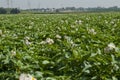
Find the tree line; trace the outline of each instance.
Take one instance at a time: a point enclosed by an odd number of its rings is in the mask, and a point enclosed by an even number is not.
[[[20,10],[16,8],[2,8],[1,6],[0,10],[0,14],[16,14],[20,13]]]
[[[43,8],[29,9],[24,10],[20,9],[22,10],[15,8],[2,8],[1,6],[0,10],[0,14],[17,14],[21,12],[25,12],[30,13],[30,12],[35,13],[42,13],[40,12],[45,13],[52,13],[50,12],[54,13],[65,12],[108,12],[112,11],[116,12],[120,12],[120,8],[116,6],[112,6],[114,7],[107,7],[109,8],[102,7],[98,7],[88,8],[90,7],[86,8],[80,7],[79,8],[73,7],[67,7],[63,8],[65,7],[61,8]]]
[[[92,8],[88,7],[89,8],[78,7],[80,8],[72,7],[58,8],[57,9],[53,8],[45,8],[31,9],[26,9],[27,11],[36,12],[106,12],[113,11],[120,12],[120,8],[116,6],[112,6],[114,7],[107,7],[109,8],[101,7],[94,7]]]

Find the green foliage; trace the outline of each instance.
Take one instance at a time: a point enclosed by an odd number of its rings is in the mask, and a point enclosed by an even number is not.
[[[10,13],[12,14],[16,14],[20,13],[20,10],[16,8],[12,8],[14,9],[11,9]]]
[[[118,13],[105,13],[103,14],[47,14],[31,15],[33,14],[27,15],[5,15],[7,16],[1,15],[0,18],[0,80],[18,80],[20,74],[25,73],[31,74],[32,75],[39,80],[119,80],[120,78],[120,50],[119,52],[120,45],[119,40],[120,42],[120,20],[119,16],[120,16]]]
[[[3,8],[0,8],[0,14],[6,14],[7,12],[7,10]]]

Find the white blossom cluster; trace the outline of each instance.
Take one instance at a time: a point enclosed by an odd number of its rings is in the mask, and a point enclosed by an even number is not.
[[[76,19],[75,24],[82,24],[82,20],[77,20]]]
[[[64,36],[64,39],[66,39],[68,43],[69,43],[73,46],[77,45],[73,42],[73,41],[71,37],[67,36]]]
[[[25,37],[25,41],[24,39],[26,45],[30,45],[31,43],[29,40],[31,39],[29,37]]]
[[[91,28],[93,29],[87,29],[87,30],[89,34],[93,34],[94,35],[98,33],[94,30],[96,29]]]
[[[38,80],[36,79],[29,74],[22,74],[19,76],[19,80]]]
[[[54,43],[54,40],[50,38],[48,38],[44,41],[40,42],[40,44],[50,44],[50,45]]]
[[[116,50],[114,49],[118,49],[117,48],[114,43],[110,43],[107,45],[108,46],[104,48],[104,52],[107,53],[111,53],[109,52]]]
[[[74,28],[75,28],[75,25],[72,25],[69,27]]]
[[[57,34],[55,37],[55,38],[59,39],[63,38],[61,36]]]
[[[16,55],[16,51],[12,50],[11,53],[14,57]]]

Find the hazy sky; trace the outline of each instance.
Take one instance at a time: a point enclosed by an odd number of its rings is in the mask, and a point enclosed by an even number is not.
[[[30,8],[53,8],[68,7],[74,7],[72,6],[77,7],[99,7],[97,6],[101,7],[105,7],[118,6],[120,7],[120,0],[9,0],[9,6],[15,7],[23,9]],[[0,0],[0,7],[8,7],[7,2],[7,0]]]

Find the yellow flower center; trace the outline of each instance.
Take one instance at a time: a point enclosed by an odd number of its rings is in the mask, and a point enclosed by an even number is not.
[[[32,80],[36,80],[33,76],[32,79]]]

